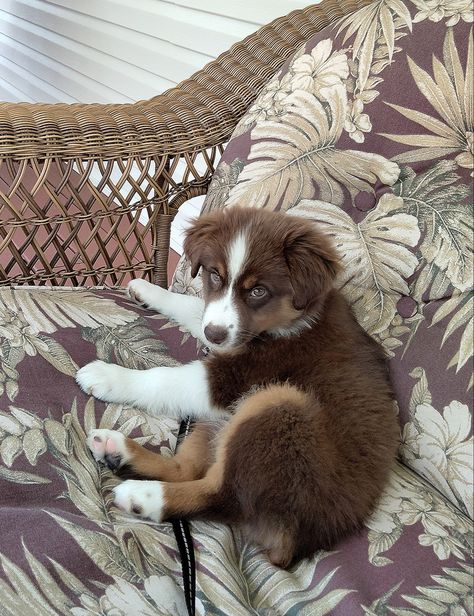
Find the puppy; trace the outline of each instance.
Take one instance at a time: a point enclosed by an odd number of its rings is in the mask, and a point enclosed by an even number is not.
[[[332,286],[340,266],[330,240],[310,221],[281,213],[255,209],[233,207],[201,216],[188,230],[184,247],[192,266],[193,277],[202,269],[204,300],[172,293],[139,279],[128,284],[130,297],[180,323],[210,348],[207,358],[178,367],[159,367],[140,371],[96,361],[78,370],[77,381],[83,390],[104,401],[135,405],[155,415],[192,416],[198,423],[172,459],[148,451],[118,431],[94,429],[87,438],[93,456],[124,476],[142,478],[126,480],[115,489],[115,503],[122,509],[159,522],[182,517],[217,521],[241,526],[248,538],[263,546],[273,564],[286,568],[321,549],[330,550],[339,540],[359,530],[373,508],[385,484],[397,451],[398,431],[385,357],[381,348],[359,326],[342,296]]]

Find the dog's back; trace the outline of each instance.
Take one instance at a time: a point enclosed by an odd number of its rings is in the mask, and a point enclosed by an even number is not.
[[[374,506],[393,463],[397,445],[398,430],[384,354],[378,346],[358,325],[342,297],[335,290],[328,295],[318,322],[296,337],[254,339],[241,353],[209,357],[209,376],[213,395],[220,405],[230,406],[245,392],[256,386],[263,388],[237,405],[235,420],[241,420],[226,444],[224,490],[230,500],[238,498],[239,507],[220,503],[219,507],[229,511],[229,522],[243,522],[253,538],[268,547],[272,561],[285,566],[320,549],[330,549],[338,540],[360,528]]]

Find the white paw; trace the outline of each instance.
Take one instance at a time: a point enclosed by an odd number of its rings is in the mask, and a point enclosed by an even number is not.
[[[94,458],[97,462],[101,462],[107,465],[111,470],[115,470],[130,460],[131,456],[126,447],[126,438],[124,434],[115,430],[103,429],[95,429],[90,431],[86,439],[86,443]]]
[[[84,392],[104,401],[121,403],[126,401],[126,375],[127,369],[115,364],[110,364],[98,360],[88,364],[76,372],[76,381]]]
[[[156,296],[158,287],[143,279],[135,279],[127,284],[127,293],[129,297],[137,303],[145,307],[149,307],[153,301],[154,296]]]
[[[162,482],[154,481],[127,480],[114,488],[115,497],[114,502],[119,508],[128,513],[133,513],[142,517],[149,518],[157,522],[161,522],[162,520],[164,505],[164,491]]]

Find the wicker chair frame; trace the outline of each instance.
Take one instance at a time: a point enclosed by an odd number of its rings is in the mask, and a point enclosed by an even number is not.
[[[337,19],[368,4],[372,0],[324,0],[320,3],[275,20],[234,46],[188,80],[152,99],[131,104],[50,104],[0,103],[0,285],[39,284],[86,286],[121,286],[133,276],[145,277],[161,285],[166,285],[171,223],[180,205],[192,197],[205,194],[224,144],[249,105],[254,101],[264,84],[309,37]],[[141,224],[140,216],[144,211],[147,215]]]

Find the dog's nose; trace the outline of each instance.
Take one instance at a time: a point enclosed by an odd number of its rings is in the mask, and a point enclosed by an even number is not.
[[[212,343],[218,345],[222,344],[227,338],[228,334],[227,329],[221,326],[214,325],[209,323],[204,329],[204,334],[207,340]]]

